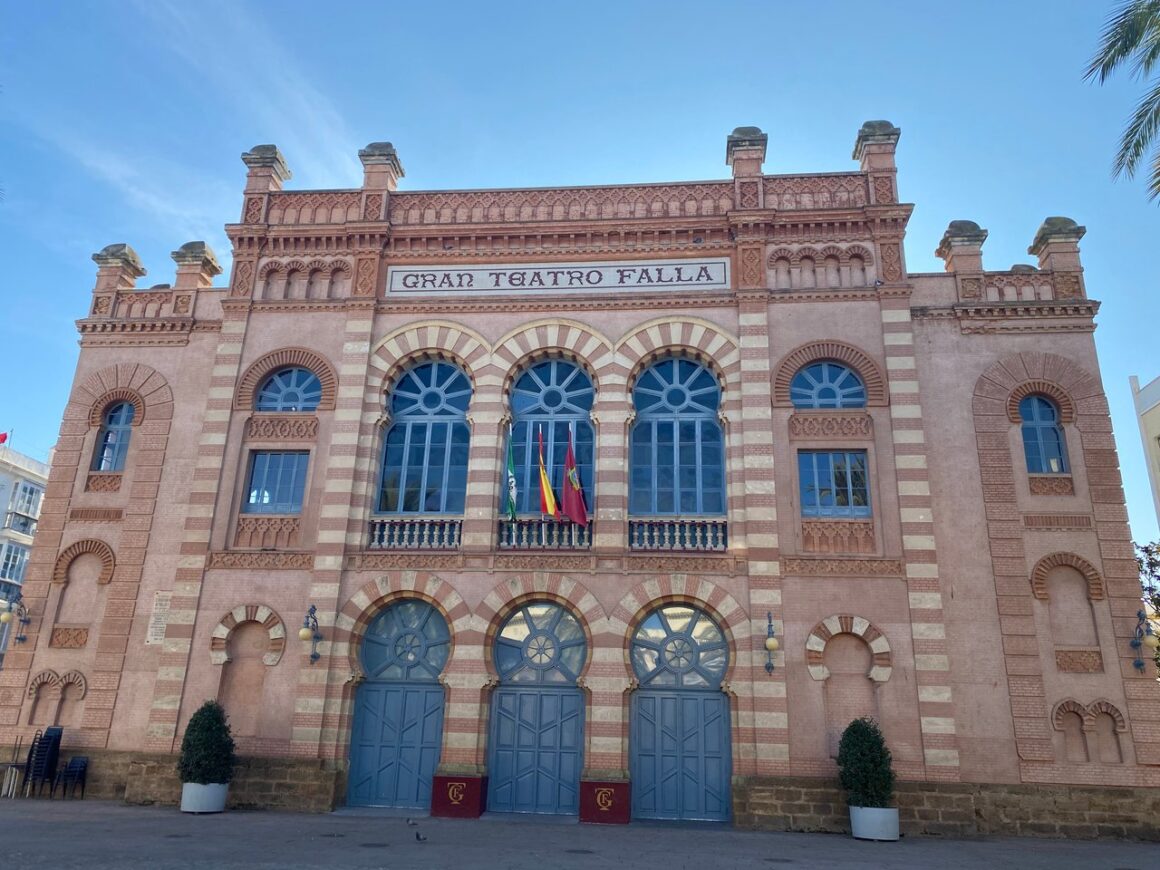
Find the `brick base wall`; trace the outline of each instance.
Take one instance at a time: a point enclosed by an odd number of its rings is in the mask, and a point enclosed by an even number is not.
[[[1134,838],[1160,842],[1160,789],[1063,786],[900,782],[896,788],[901,830],[904,834],[957,836],[1004,835],[1081,838]],[[760,830],[850,832],[846,800],[837,780],[755,777],[734,779],[734,823],[739,827]]]
[[[337,803],[342,777],[332,764],[309,759],[241,757],[229,789],[228,806],[234,808],[280,809],[304,812],[329,812]],[[74,752],[62,752],[61,765],[72,755],[84,754],[90,758],[86,786],[86,797],[119,800],[138,805],[158,804],[175,806],[180,803],[181,785],[176,772],[176,755],[91,750]],[[0,750],[0,758],[11,758],[11,748]]]

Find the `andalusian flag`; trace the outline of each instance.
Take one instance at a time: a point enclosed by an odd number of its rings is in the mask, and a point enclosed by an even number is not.
[[[539,466],[541,513],[555,518],[559,517],[557,505],[551,486],[549,477],[545,467],[542,428],[538,431],[539,445]]]
[[[509,424],[509,441],[507,455],[507,495],[505,505],[505,511],[510,521],[515,522],[517,518],[517,488],[512,439],[512,428]]]

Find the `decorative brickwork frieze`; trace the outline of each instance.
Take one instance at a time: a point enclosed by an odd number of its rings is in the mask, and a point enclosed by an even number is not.
[[[394,192],[389,199],[389,219],[396,227],[445,224],[491,223],[502,221],[579,221],[598,219],[698,216],[722,216],[733,208],[733,182],[710,182],[699,184],[649,185],[602,188],[570,188],[549,190],[475,191],[444,191],[428,193]]]
[[[308,552],[258,552],[214,551],[208,555],[207,567],[213,569],[276,570],[309,570],[313,564],[313,554]]]
[[[85,626],[64,626],[57,624],[52,629],[49,646],[53,648],[66,649],[81,649],[87,645],[89,636],[89,628]]]
[[[119,508],[74,508],[69,511],[69,521],[78,523],[89,522],[120,522],[123,517],[123,509]]]
[[[87,473],[85,487],[85,492],[110,493],[120,491],[123,475],[120,473],[94,473]]]
[[[802,210],[861,207],[868,203],[867,176],[862,173],[842,173],[829,175],[768,177],[764,179],[765,207],[781,210]]]
[[[1075,649],[1067,649],[1055,648],[1055,662],[1057,670],[1064,673],[1099,673],[1104,670],[1101,649],[1097,648]]]
[[[301,538],[301,519],[297,516],[275,515],[240,515],[237,521],[234,543],[235,547],[243,549],[297,549]]]
[[[789,420],[789,435],[791,440],[803,440],[816,441],[873,439],[872,419],[868,413],[857,411],[807,411],[794,413]]]
[[[873,521],[869,520],[801,520],[802,547],[806,552],[829,554],[869,554],[877,552],[878,548]]]
[[[903,561],[896,559],[833,558],[799,558],[787,557],[782,560],[783,571],[787,575],[828,576],[837,576],[902,577],[904,573]]]
[[[246,440],[289,441],[312,441],[317,438],[318,428],[318,418],[312,414],[308,415],[280,414],[258,414],[248,419],[246,426]]]
[[[1068,496],[1075,495],[1075,489],[1072,475],[1040,475],[1028,474],[1029,491],[1033,495],[1060,496]]]
[[[1091,514],[1023,514],[1023,526],[1030,530],[1048,531],[1074,529],[1093,529],[1093,520]]]

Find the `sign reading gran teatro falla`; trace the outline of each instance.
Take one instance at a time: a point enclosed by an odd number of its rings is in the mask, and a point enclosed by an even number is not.
[[[602,262],[479,265],[460,267],[426,266],[388,266],[387,294],[400,297],[453,296],[543,295],[595,291],[616,292],[722,290],[730,288],[729,258],[704,259],[641,260]]]

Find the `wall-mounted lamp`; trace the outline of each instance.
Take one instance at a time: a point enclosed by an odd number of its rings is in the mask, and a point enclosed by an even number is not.
[[[319,642],[323,640],[316,614],[316,606],[312,604],[309,608],[304,618],[303,626],[298,633],[300,640],[312,642],[310,658],[312,664],[320,658],[318,647]]]
[[[14,598],[7,602],[7,609],[0,613],[0,624],[9,625],[15,619],[17,623],[16,633],[11,639],[16,643],[25,643],[27,638],[24,632],[24,627],[31,623],[31,619],[28,609],[21,600],[21,596],[18,591]]]
[[[1160,636],[1157,636],[1145,611],[1142,609],[1137,613],[1138,623],[1134,631],[1134,635],[1130,643],[1135,655],[1133,665],[1136,670],[1143,672],[1145,668],[1145,662],[1143,658],[1143,649],[1148,649],[1154,653],[1160,646]]]
[[[780,648],[780,644],[775,635],[771,612],[767,612],[767,634],[764,645],[766,652],[766,662],[764,667],[768,675],[772,675],[775,666],[773,658],[775,652]]]

